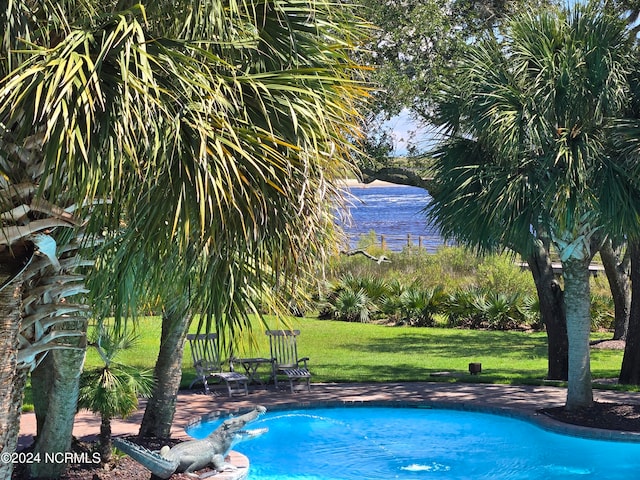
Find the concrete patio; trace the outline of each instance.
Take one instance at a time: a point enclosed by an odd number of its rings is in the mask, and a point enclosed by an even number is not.
[[[241,395],[230,398],[220,390],[214,395],[206,395],[197,391],[179,392],[172,436],[185,439],[189,438],[183,428],[203,417],[235,413],[249,409],[256,405],[264,405],[268,410],[301,407],[364,404],[384,404],[407,405],[419,403],[434,406],[494,412],[531,420],[556,431],[590,437],[633,440],[640,441],[640,434],[625,432],[609,432],[562,424],[536,412],[542,408],[560,406],[565,402],[566,392],[564,388],[544,386],[516,386],[485,384],[442,383],[420,382],[416,383],[350,384],[312,384],[311,391],[300,391],[292,394],[288,391],[259,388],[250,390],[249,395]],[[84,411],[77,414],[73,433],[78,439],[91,440],[99,434],[100,418],[92,413]],[[126,420],[112,420],[113,436],[137,434],[145,407],[143,402],[138,411]],[[594,390],[595,401],[606,402],[640,404],[640,393]],[[33,413],[22,414],[19,444],[22,448],[32,443],[36,429],[35,417]]]

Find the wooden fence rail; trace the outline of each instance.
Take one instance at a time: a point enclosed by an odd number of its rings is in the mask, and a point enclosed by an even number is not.
[[[447,243],[440,237],[435,235],[431,236],[413,235],[409,233],[404,235],[375,234],[376,242],[372,245],[381,247],[384,250],[397,251],[401,250],[405,247],[413,247],[436,250],[439,246],[454,245],[451,242]],[[369,236],[366,234],[358,234],[356,235],[350,235],[348,239],[351,247],[358,245],[363,240],[368,240]]]

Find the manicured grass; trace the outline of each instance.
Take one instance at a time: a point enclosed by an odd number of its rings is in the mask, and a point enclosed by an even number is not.
[[[298,348],[299,355],[310,357],[310,368],[315,382],[369,382],[451,380],[470,382],[515,383],[542,383],[547,370],[546,347],[546,335],[542,333],[508,332],[406,327],[393,327],[380,325],[297,318],[290,320],[292,328],[301,329]],[[135,348],[122,354],[118,361],[143,368],[152,368],[157,356],[160,331],[160,319],[155,316],[141,319],[138,331],[141,339]],[[618,376],[622,358],[622,351],[593,350],[591,366],[594,378],[609,378]],[[269,356],[268,341],[261,327],[255,325],[253,333],[253,346],[247,337],[238,348],[238,356]],[[194,376],[190,352],[187,344],[183,361],[183,386],[188,386]],[[482,362],[482,374],[477,376],[467,375],[469,362]],[[85,368],[99,365],[99,360],[95,352],[89,351]],[[437,372],[453,372],[457,375],[434,378],[430,375]],[[596,334],[593,338],[607,338],[609,334]],[[274,323],[270,328],[283,328]]]
[[[543,384],[547,366],[545,333],[537,333],[466,330],[438,328],[394,327],[381,325],[295,318],[290,320],[290,327],[301,331],[298,343],[298,354],[310,357],[309,366],[315,382],[453,381],[513,384]],[[158,353],[161,324],[159,317],[141,318],[137,329],[139,340],[135,347],[121,353],[117,360],[122,363],[140,368],[153,368]],[[593,350],[590,361],[594,379],[618,377],[623,351]],[[252,337],[248,333],[238,346],[237,356],[269,356],[268,340],[263,327],[255,325]],[[184,351],[182,387],[186,388],[195,376],[188,344]],[[100,360],[95,351],[90,347],[85,364],[86,369],[100,366]],[[482,362],[482,374],[473,376],[467,373],[470,362]],[[30,387],[25,393],[25,410],[32,408]],[[609,333],[593,334],[594,339],[609,338]],[[436,372],[449,372],[453,375],[431,377]],[[284,328],[273,321],[269,328]]]

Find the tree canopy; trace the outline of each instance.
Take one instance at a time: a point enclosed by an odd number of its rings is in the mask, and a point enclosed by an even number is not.
[[[523,9],[547,6],[556,3],[552,0],[521,1],[467,0],[456,0],[445,2],[438,0],[388,0],[383,2],[365,0],[364,16],[377,27],[369,45],[369,55],[365,56],[363,62],[375,67],[370,78],[375,86],[374,99],[364,125],[364,131],[366,135],[365,151],[382,162],[393,151],[393,139],[383,121],[407,108],[417,123],[429,124],[434,112],[434,101],[459,58],[483,36],[498,34],[503,28],[505,19]],[[417,145],[416,153],[424,152],[425,146]]]
[[[85,205],[103,202],[87,227],[94,232],[118,232],[112,252],[117,251],[118,274],[102,263],[93,274],[106,273],[92,285],[113,286],[112,292],[126,293],[111,282],[135,271],[135,275],[151,274],[150,264],[134,266],[142,252],[158,266],[179,259],[185,264],[171,272],[179,276],[205,256],[211,266],[222,260],[219,268],[208,267],[199,270],[203,309],[214,304],[207,293],[224,271],[228,285],[242,286],[276,269],[299,268],[305,260],[297,253],[323,250],[331,224],[326,208],[339,196],[333,180],[345,175],[351,148],[349,139],[356,136],[356,108],[364,92],[349,55],[365,31],[347,3],[340,7],[321,1],[296,3],[275,1],[243,2],[155,2],[148,4],[43,1],[12,12],[4,37],[13,47],[5,65],[9,74],[2,85],[0,118],[16,135],[17,144],[26,138],[36,139],[43,148],[43,163],[48,196],[63,192]],[[308,22],[310,7],[314,13],[314,23]]]

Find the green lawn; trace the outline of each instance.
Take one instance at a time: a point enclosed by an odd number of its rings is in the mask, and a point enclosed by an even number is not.
[[[302,330],[298,346],[300,355],[310,357],[309,366],[315,382],[449,381],[499,383],[542,384],[546,373],[546,334],[540,333],[508,332],[407,327],[394,327],[371,324],[351,323],[304,318],[291,320],[291,327]],[[158,353],[161,324],[159,317],[147,317],[141,319],[138,325],[139,342],[133,349],[123,352],[117,361],[141,368],[153,368]],[[622,351],[593,350],[591,360],[593,378],[617,378],[622,359]],[[269,356],[268,340],[261,327],[255,326],[253,342],[246,337],[237,356]],[[183,359],[183,373],[182,386],[187,387],[195,376],[188,344]],[[99,357],[93,349],[88,350],[85,368],[100,366]],[[482,362],[482,374],[475,376],[467,374],[469,362]],[[25,394],[25,411],[32,408],[31,393],[28,385]],[[451,372],[456,375],[432,377],[434,372]],[[607,338],[610,334],[594,334],[592,338]],[[269,328],[283,328],[274,322]]]
[[[291,319],[293,328],[300,329],[299,355],[311,357],[309,365],[315,382],[370,382],[435,380],[430,374],[436,372],[466,373],[470,362],[481,362],[483,371],[479,376],[438,377],[439,380],[448,380],[501,383],[542,383],[546,372],[546,335],[542,333],[480,331],[433,328],[399,327],[308,319]],[[144,368],[152,368],[157,355],[160,332],[160,318],[149,317],[141,320],[139,329],[140,341],[137,347],[120,356],[120,362]],[[594,378],[610,378],[618,375],[622,357],[622,351],[594,350],[592,354],[592,370]],[[237,353],[241,356],[268,356],[268,342],[262,328],[255,327],[255,346],[243,348]],[[188,386],[194,375],[188,345],[183,360],[183,386]],[[86,367],[98,365],[99,361],[95,352],[89,351]],[[594,338],[606,338],[608,334],[597,334]],[[282,325],[271,325],[273,329]]]

